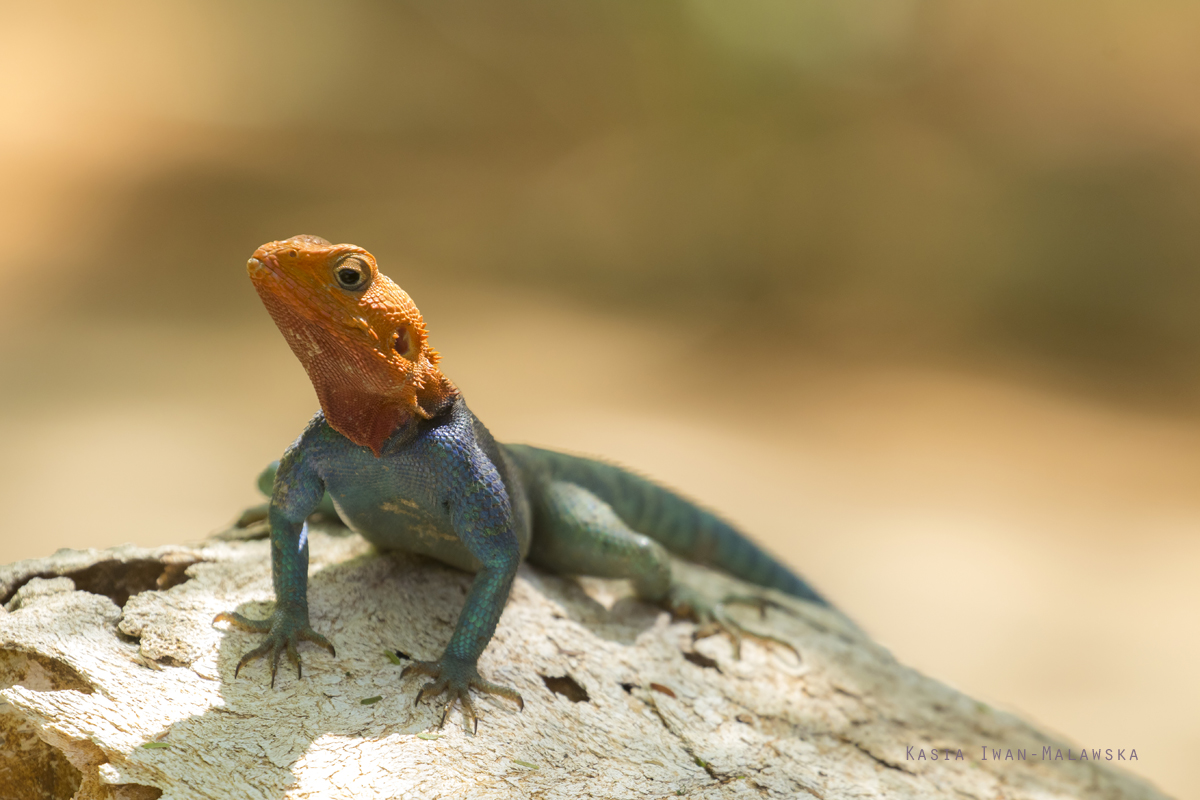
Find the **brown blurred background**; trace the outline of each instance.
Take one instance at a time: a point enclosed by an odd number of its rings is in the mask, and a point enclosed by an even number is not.
[[[253,476],[295,436],[316,406],[309,386],[245,279],[244,261],[260,242],[304,232],[367,246],[424,311],[449,373],[498,437],[606,455],[660,477],[743,524],[804,573],[905,662],[1092,747],[1137,748],[1132,768],[1178,796],[1200,794],[1199,731],[1200,407],[1200,6],[1178,0],[1044,2],[671,0],[657,2],[143,2],[0,4],[0,438],[1,563],[72,547],[196,540],[254,501]]]

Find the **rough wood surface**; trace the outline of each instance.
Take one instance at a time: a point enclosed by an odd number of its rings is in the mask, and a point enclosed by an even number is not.
[[[1154,788],[1104,761],[1080,760],[1080,749],[907,668],[836,614],[776,596],[791,612],[736,611],[745,624],[794,643],[796,651],[770,641],[746,640],[739,660],[724,635],[692,641],[694,626],[631,599],[623,583],[557,577],[523,565],[496,635],[480,662],[484,676],[517,687],[527,702],[523,713],[505,700],[481,698],[478,734],[467,732],[456,709],[439,731],[440,705],[412,705],[423,678],[401,679],[391,650],[416,658],[434,658],[448,639],[471,577],[427,560],[377,553],[357,537],[322,527],[313,530],[310,602],[314,626],[336,643],[337,658],[305,645],[303,679],[284,664],[275,690],[261,661],[233,676],[238,657],[257,642],[254,635],[213,627],[211,618],[224,609],[265,616],[272,597],[267,541],[209,541],[192,546],[71,552],[0,568],[0,736],[0,795],[7,799],[294,798],[629,798],[662,797],[725,798],[1158,798]],[[692,568],[687,578],[717,597],[733,586],[727,578]]]

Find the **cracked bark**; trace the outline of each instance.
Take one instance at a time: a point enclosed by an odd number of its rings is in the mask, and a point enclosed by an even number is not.
[[[1038,798],[1160,798],[1155,788],[1106,762],[1041,760],[1043,746],[1079,755],[1079,748],[906,668],[836,613],[773,595],[789,612],[732,611],[748,626],[794,644],[799,654],[770,641],[747,639],[737,660],[727,638],[691,639],[695,627],[634,600],[623,582],[562,578],[523,566],[480,671],[490,679],[517,687],[527,702],[523,714],[502,700],[479,697],[479,734],[467,733],[457,710],[439,731],[440,704],[412,705],[423,678],[399,679],[404,655],[426,659],[441,653],[471,577],[427,560],[378,553],[338,527],[312,529],[310,605],[314,627],[335,642],[338,657],[304,646],[304,679],[282,664],[277,689],[270,690],[264,664],[250,664],[235,681],[233,667],[257,637],[211,626],[213,615],[226,609],[263,617],[272,599],[267,542],[211,540],[191,546],[71,552],[0,568],[0,736],[0,785],[13,800],[74,797],[80,800],[179,798],[539,797],[544,798],[739,797]],[[686,579],[714,597],[747,589],[716,573],[681,564]],[[909,747],[963,752],[963,760],[907,760]],[[979,760],[983,746],[1026,753],[1025,760]]]

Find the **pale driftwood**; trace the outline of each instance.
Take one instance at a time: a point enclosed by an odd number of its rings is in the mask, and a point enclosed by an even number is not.
[[[480,665],[484,675],[523,692],[524,713],[505,700],[481,699],[478,734],[467,732],[456,709],[439,732],[440,705],[412,705],[423,678],[401,679],[389,649],[428,659],[441,652],[471,577],[426,560],[377,554],[359,538],[331,528],[312,530],[311,608],[314,626],[337,644],[337,658],[305,645],[302,680],[284,662],[275,690],[261,661],[234,678],[234,665],[258,637],[212,626],[215,613],[234,609],[263,617],[272,599],[268,542],[211,540],[194,546],[74,552],[0,568],[0,679],[1,795],[6,798],[289,798],[632,798],[685,796],[699,798],[1156,798],[1162,795],[1140,779],[1095,760],[1042,760],[1043,748],[1079,759],[1081,750],[903,666],[835,613],[782,599],[791,612],[740,613],[743,622],[793,643],[797,652],[772,642],[748,640],[739,661],[724,635],[692,642],[693,626],[624,596],[621,582],[566,579],[523,566],[497,632]],[[729,590],[729,579],[692,568],[687,577],[716,596]]]

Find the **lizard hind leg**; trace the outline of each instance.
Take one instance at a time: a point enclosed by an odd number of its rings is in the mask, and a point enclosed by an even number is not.
[[[610,505],[588,490],[567,481],[551,481],[535,493],[535,540],[528,559],[535,564],[558,573],[631,579],[639,598],[662,606],[678,617],[692,619],[698,624],[694,640],[721,632],[727,634],[733,642],[735,656],[740,657],[741,638],[748,636],[782,644],[796,651],[786,641],[748,629],[729,615],[725,607],[735,604],[752,604],[762,611],[776,603],[756,596],[730,596],[719,602],[712,602],[690,587],[672,580],[669,556],[664,547],[652,539],[629,528]]]
[[[672,586],[670,560],[666,550],[654,540],[630,529],[607,503],[589,491],[575,484],[563,481],[551,481],[534,492],[534,540],[528,558],[533,563],[556,573],[631,579],[639,598],[654,603],[664,603],[669,598]]]

